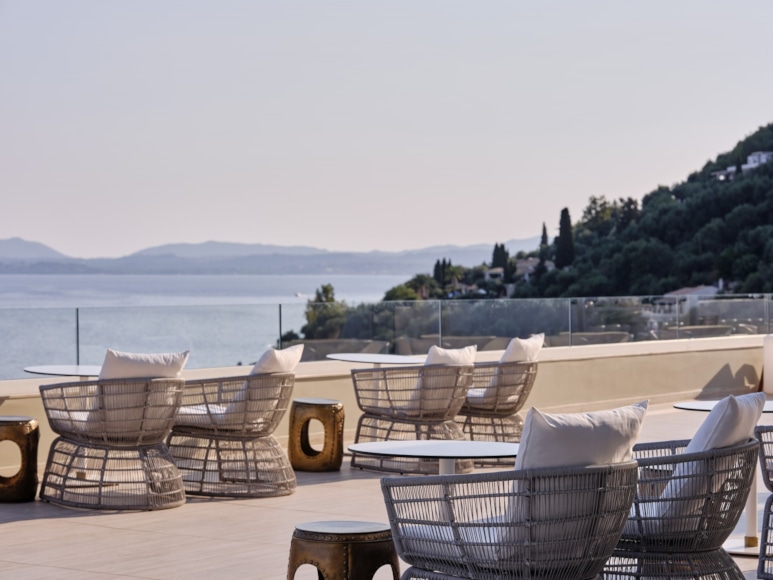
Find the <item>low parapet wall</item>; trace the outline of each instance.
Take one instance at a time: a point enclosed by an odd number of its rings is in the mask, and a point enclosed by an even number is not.
[[[541,351],[538,375],[526,408],[533,406],[553,412],[573,412],[612,407],[648,398],[652,403],[694,398],[716,398],[731,393],[741,393],[756,390],[761,376],[763,334],[712,338],[547,348]],[[364,365],[332,361],[300,363],[297,372],[293,398],[321,397],[342,400],[345,410],[345,439],[352,442],[359,414],[349,372]],[[27,415],[37,418],[41,423],[40,465],[44,463],[54,435],[48,427],[38,390],[39,385],[62,382],[55,378],[0,381],[0,415]],[[188,379],[241,375],[248,371],[247,367],[186,370],[184,376]],[[0,444],[0,466],[19,465],[18,449],[11,443]],[[274,434],[282,444],[286,444],[288,429],[287,415]],[[480,361],[498,360],[502,351],[490,351],[477,354]],[[0,475],[8,475],[8,468],[0,467]]]

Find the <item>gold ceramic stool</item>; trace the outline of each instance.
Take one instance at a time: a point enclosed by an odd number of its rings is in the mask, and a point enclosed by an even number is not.
[[[39,437],[39,425],[36,419],[24,416],[0,416],[0,441],[10,441],[18,445],[21,453],[21,464],[18,472],[10,477],[0,476],[0,502],[21,502],[34,501],[37,489],[37,453]]]
[[[384,565],[390,566],[394,580],[399,580],[399,561],[393,542],[389,525],[371,522],[347,521],[321,521],[300,524],[296,526],[291,543],[287,579],[293,580],[297,570],[301,565],[310,564],[316,567],[319,580],[363,580],[372,579],[376,572]]]
[[[343,443],[344,411],[343,404],[336,400],[320,398],[301,398],[293,401],[291,408],[288,447],[288,454],[291,465],[295,470],[304,471],[335,471],[340,469],[343,458]],[[322,423],[324,430],[324,447],[320,450],[316,450],[311,446],[309,438],[309,427],[311,419],[316,419]]]

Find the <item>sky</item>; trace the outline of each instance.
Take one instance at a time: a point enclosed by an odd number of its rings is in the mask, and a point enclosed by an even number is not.
[[[773,123],[773,2],[762,0],[517,1],[513,0],[207,0],[0,0],[0,240],[16,237],[39,242],[74,258],[117,257],[167,243],[231,242],[313,246],[334,251],[394,251],[446,244],[493,243],[538,236],[544,222],[551,237],[556,235],[562,207],[577,221],[591,196],[641,198],[659,186],[676,184],[761,126]]]

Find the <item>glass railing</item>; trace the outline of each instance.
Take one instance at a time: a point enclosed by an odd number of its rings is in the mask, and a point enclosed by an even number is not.
[[[60,309],[0,309],[0,330],[5,338],[0,354],[0,379],[28,378],[24,366],[47,364],[101,365],[106,348],[132,352],[167,352],[191,350],[188,368],[203,368],[251,364],[267,347],[305,343],[304,360],[325,360],[327,353],[342,352],[425,354],[432,344],[452,348],[475,344],[479,350],[502,350],[513,336],[526,337],[534,333],[545,332],[547,347],[750,334],[769,334],[772,295],[726,296],[669,296],[544,299],[456,300],[349,304],[329,303],[253,305],[134,307]]]

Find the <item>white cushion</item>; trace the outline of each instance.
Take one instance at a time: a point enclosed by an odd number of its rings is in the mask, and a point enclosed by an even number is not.
[[[428,354],[425,361],[424,365],[470,365],[474,364],[477,350],[477,345],[472,345],[458,349],[446,349],[433,345],[429,350]]]
[[[737,445],[754,436],[754,430],[761,415],[766,401],[766,393],[759,392],[736,397],[731,395],[723,399],[717,403],[698,429],[684,452],[689,453],[697,452]]]
[[[254,401],[248,400],[248,393],[249,385],[246,381],[241,388],[234,396],[228,404],[224,412],[228,422],[241,424],[250,423],[256,424],[260,419],[259,413],[275,409],[281,392],[281,386],[277,385],[272,392],[262,392],[260,400]],[[282,350],[270,349],[264,352],[249,374],[293,373],[300,360],[303,352],[304,344],[299,344]],[[269,401],[272,397],[276,400]]]
[[[648,400],[624,407],[594,412],[567,414],[546,414],[532,407],[527,415],[515,465],[515,470],[560,467],[601,465],[629,461],[648,406]],[[546,545],[554,546],[573,538],[578,538],[591,531],[591,521],[583,516],[597,509],[598,498],[594,490],[588,490],[578,493],[570,479],[557,481],[551,490],[532,490],[533,497],[528,501],[519,495],[523,481],[515,481],[513,489],[516,495],[509,503],[505,512],[506,521],[518,522],[528,519],[527,514],[537,521],[547,522],[538,534],[542,540],[552,540]],[[500,557],[509,558],[513,552],[512,545],[534,540],[538,530],[531,531],[521,527],[505,528]],[[581,549],[580,543],[574,542],[571,549]],[[556,521],[567,520],[561,525],[556,525]],[[579,553],[567,557],[583,557]]]
[[[770,369],[773,369],[773,335],[769,335],[764,336],[763,345],[763,364],[762,369],[769,368],[769,373],[765,376],[763,371],[762,375],[762,391],[769,394],[773,394],[773,373]]]
[[[201,404],[181,407],[177,415],[175,423],[180,425],[207,428],[213,426],[232,428],[240,428],[244,425],[242,421],[235,422],[233,416],[228,414],[225,406],[214,404]],[[251,425],[252,429],[258,427],[264,423],[263,418],[256,418]]]
[[[303,353],[304,345],[300,344],[282,350],[270,349],[264,352],[252,369],[250,374],[281,373],[293,372],[300,361]]]
[[[584,413],[564,414],[547,414],[532,407],[527,414],[515,466],[515,470],[541,468],[598,465],[629,461],[632,456],[632,448],[638,437],[648,404],[647,400],[632,405],[615,409]]]
[[[689,475],[702,474],[706,464],[698,461],[689,461],[678,464],[662,493],[658,502],[649,504],[647,516],[654,515],[656,519],[647,522],[649,532],[668,532],[671,525],[683,531],[687,522],[691,522],[697,528],[707,492],[716,493],[725,484],[725,479],[721,477],[713,478],[712,490],[706,490],[706,477],[686,477]],[[697,453],[740,444],[753,437],[755,427],[762,413],[766,398],[765,393],[759,392],[736,397],[731,395],[718,402],[700,426],[683,453]],[[635,526],[632,519],[626,525],[625,533],[635,533]],[[717,471],[720,472],[731,467],[717,465]]]
[[[189,351],[174,353],[150,354],[120,352],[108,348],[99,376],[99,380],[142,378],[178,378],[188,359]]]
[[[537,360],[538,355],[544,344],[544,333],[533,335],[527,339],[513,338],[508,345],[503,354],[499,362],[521,362],[526,361],[531,362]]]

